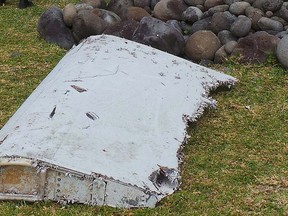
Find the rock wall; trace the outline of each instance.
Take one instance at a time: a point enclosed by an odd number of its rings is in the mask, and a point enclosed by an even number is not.
[[[43,13],[39,19],[37,30],[40,36],[48,42],[57,43],[61,48],[69,49],[83,39],[92,35],[108,34],[117,36],[142,43],[181,57],[189,59],[195,62],[222,63],[231,55],[238,56],[241,62],[264,63],[270,54],[275,54],[284,67],[288,67],[287,47],[288,21],[288,2],[281,0],[247,0],[243,1],[235,0],[112,0],[107,4],[102,0],[84,0],[77,4],[68,4],[62,9],[52,6]]]

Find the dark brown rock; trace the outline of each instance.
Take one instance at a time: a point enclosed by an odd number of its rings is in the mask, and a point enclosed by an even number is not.
[[[125,19],[132,19],[138,21],[140,21],[143,17],[147,16],[151,16],[150,15],[145,9],[138,7],[129,7],[128,9],[127,7],[127,12],[125,16]]]
[[[278,37],[271,35],[266,32],[262,31],[260,31],[253,34],[247,36],[243,38],[239,39],[237,46],[233,49],[232,55],[240,56],[241,60],[241,62],[260,63],[264,63],[266,61],[269,54],[275,54],[276,48],[277,45],[280,39]]]
[[[188,6],[185,4],[183,0],[162,0],[156,4],[154,8],[153,14],[156,18],[167,21],[168,20],[172,19],[181,20],[182,18],[182,13],[186,10]]]
[[[221,44],[218,38],[212,31],[202,30],[191,35],[186,42],[185,51],[186,56],[192,60],[198,62],[204,59],[213,60],[216,52],[221,46]]]
[[[100,11],[96,9],[94,10],[81,10],[74,19],[73,22],[73,26],[72,31],[73,29],[73,35],[76,41],[79,42],[83,39],[88,37],[92,35],[96,35],[101,34],[107,28],[108,24],[107,22],[102,19],[99,15]]]

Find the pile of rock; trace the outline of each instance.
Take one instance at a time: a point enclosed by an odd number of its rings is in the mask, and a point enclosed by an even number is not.
[[[288,55],[286,55],[288,47],[288,9],[288,3],[281,0],[159,0],[112,0],[106,5],[105,0],[83,0],[78,4],[69,4],[62,10],[54,6],[50,8],[42,14],[38,22],[38,32],[46,41],[56,43],[62,48],[69,49],[86,37],[99,34],[109,34],[121,37],[148,45],[175,55],[187,58],[195,62],[203,61],[221,63],[231,55],[241,56],[242,62],[265,62],[269,54],[276,54],[279,60],[284,66],[288,68]]]

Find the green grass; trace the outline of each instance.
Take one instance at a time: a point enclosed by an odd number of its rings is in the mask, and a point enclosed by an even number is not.
[[[130,210],[80,205],[69,205],[64,207],[54,202],[44,202],[34,203],[1,201],[0,206],[0,215],[36,215],[140,215],[288,215],[288,80],[288,74],[272,56],[266,64],[258,65],[242,65],[230,59],[225,65],[214,65],[215,69],[221,70],[238,78],[240,82],[230,91],[223,91],[212,94],[218,101],[217,109],[208,111],[189,132],[193,136],[184,149],[184,162],[181,168],[182,182],[181,189],[172,195],[163,199],[155,209],[136,209]],[[52,4],[62,7],[70,1],[34,1],[35,7],[24,10],[16,9],[17,0],[7,0],[7,6],[0,8],[0,54],[0,129],[10,117],[64,55],[65,51],[38,38],[36,29],[38,17]]]

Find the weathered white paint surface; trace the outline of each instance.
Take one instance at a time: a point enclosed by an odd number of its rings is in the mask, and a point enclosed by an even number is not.
[[[0,157],[17,158],[21,157],[36,160],[88,175],[99,174],[105,179],[114,179],[114,187],[117,188],[117,182],[136,187],[154,193],[157,199],[146,206],[154,206],[156,201],[167,194],[171,194],[178,186],[178,169],[179,159],[176,153],[186,139],[186,124],[188,119],[194,121],[201,115],[204,108],[215,104],[214,100],[208,97],[209,91],[216,88],[220,85],[233,85],[236,80],[232,77],[203,67],[177,57],[137,43],[111,36],[102,35],[91,37],[69,51],[66,55],[0,131]],[[122,206],[112,199],[107,205]],[[161,177],[160,166],[163,171],[165,177],[163,182]],[[158,184],[154,181],[157,175],[150,175],[158,172]],[[122,197],[122,188],[119,193],[112,195]],[[134,203],[129,201],[131,207]],[[105,195],[110,199],[109,194]]]

